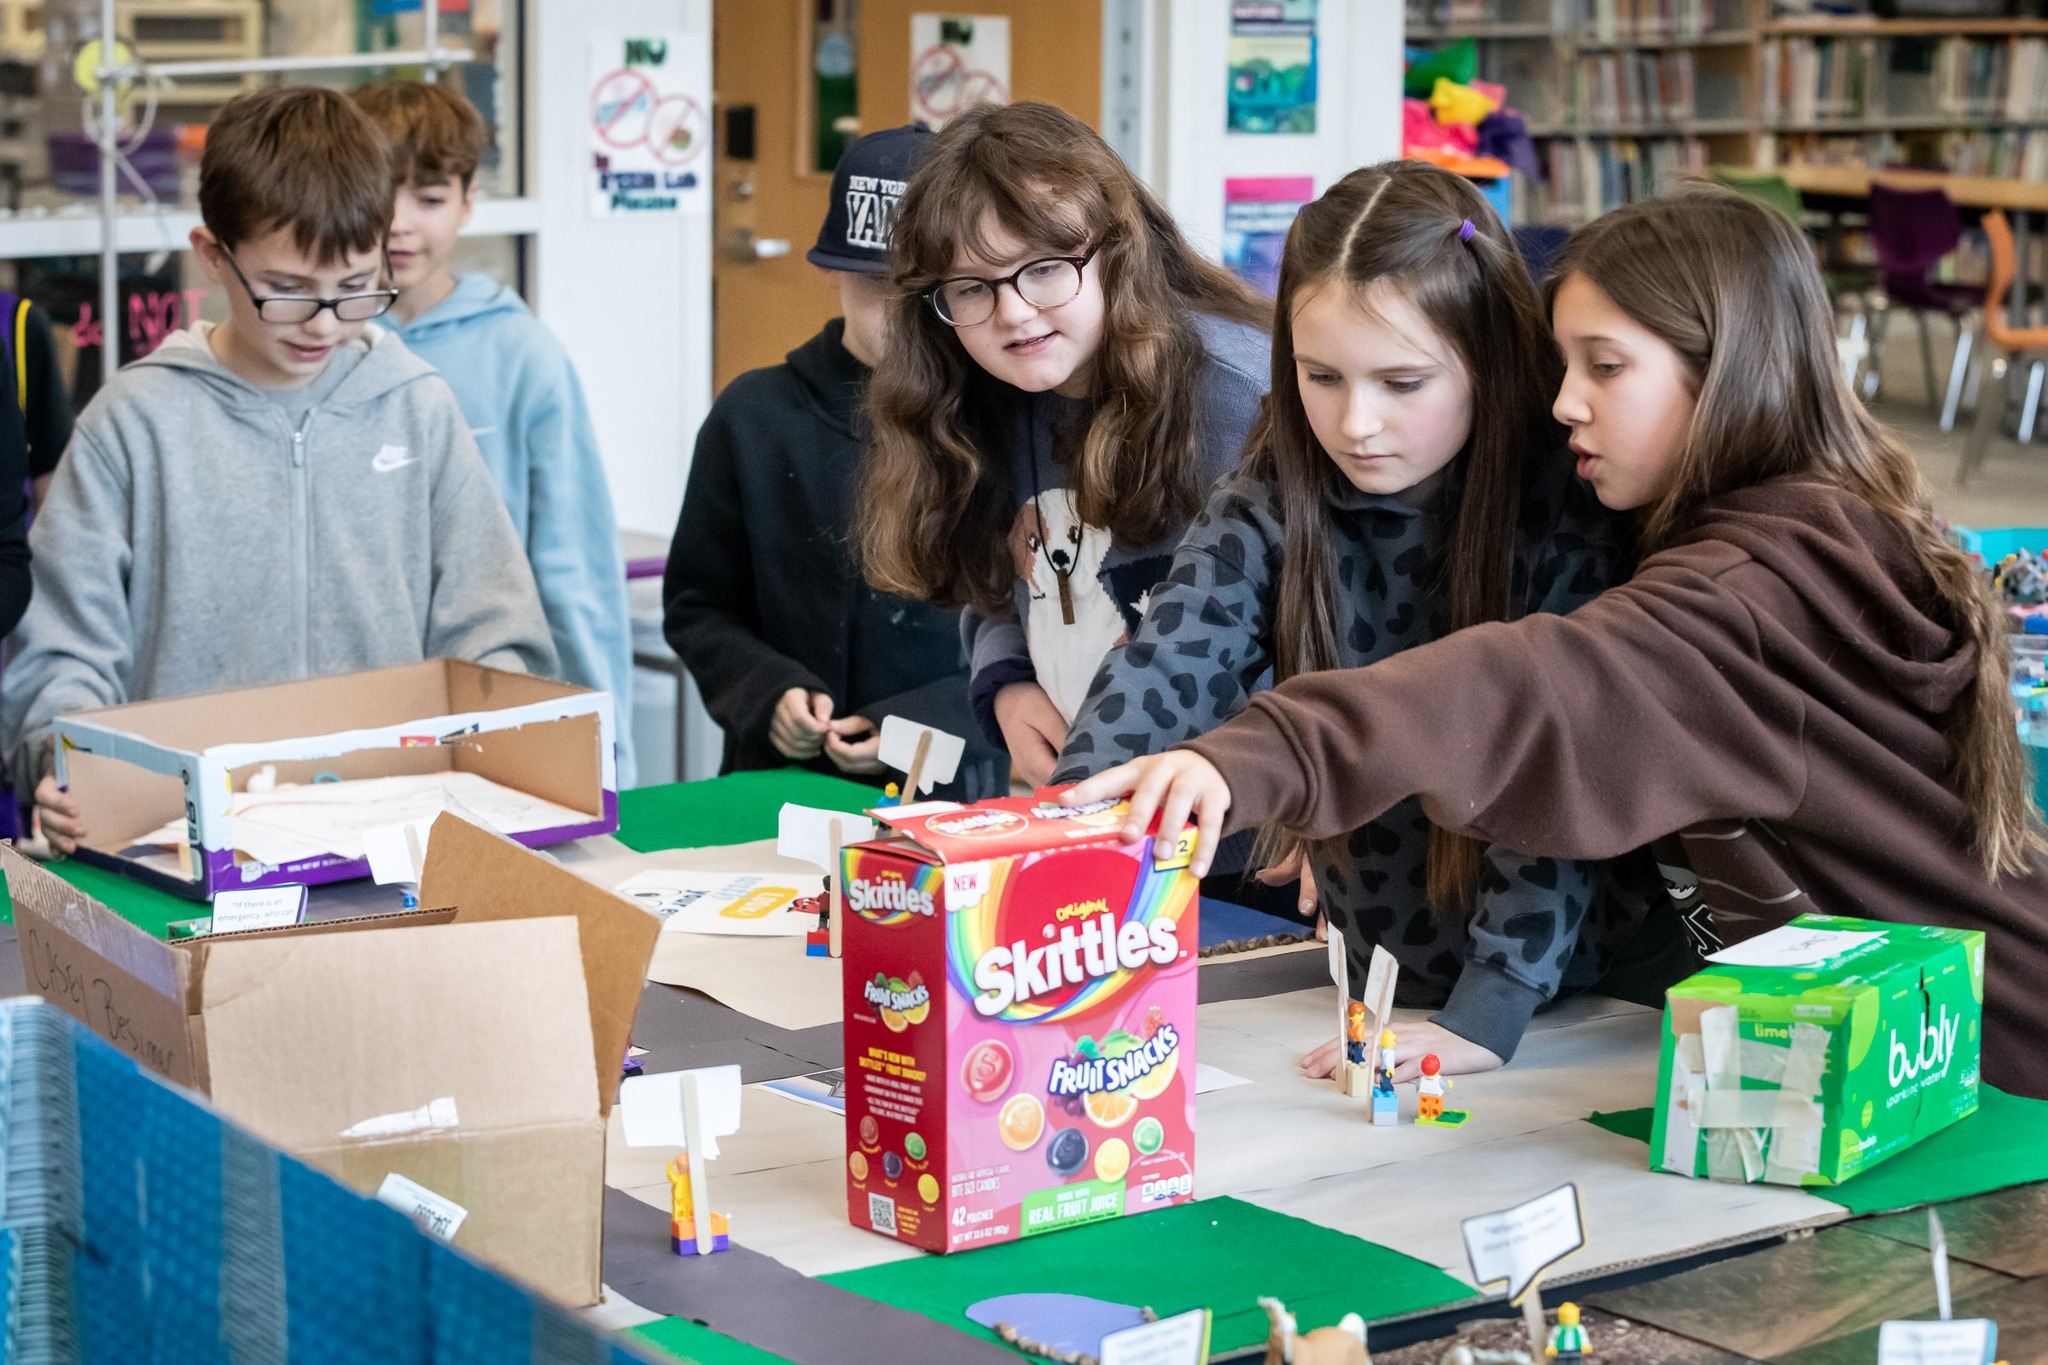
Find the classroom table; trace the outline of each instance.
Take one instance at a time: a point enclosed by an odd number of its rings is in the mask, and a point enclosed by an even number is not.
[[[1312,1326],[1357,1307],[1374,1319],[1374,1349],[1447,1331],[1457,1317],[1500,1309],[1443,1269],[1458,1264],[1456,1214],[1514,1203],[1546,1171],[1605,1170],[1618,1188],[1586,1190],[1590,1236],[1608,1242],[1599,1279],[1573,1288],[1622,1313],[1734,1351],[1768,1336],[1774,1350],[1851,1339],[1883,1317],[1931,1310],[1933,1291],[1909,1221],[1860,1218],[1874,1211],[1951,1198],[1979,1238],[1959,1249],[1958,1293],[2017,1308],[2015,1297],[2048,1286],[2048,1235],[2020,1240],[2043,1253],[2040,1267],[1995,1236],[2003,1216],[2043,1211],[2040,1186],[1994,1193],[2019,1181],[2048,1178],[2048,1105],[1987,1093],[1985,1113],[1922,1144],[1834,1197],[1765,1187],[1719,1187],[1648,1174],[1641,1104],[1653,1088],[1640,1073],[1655,1014],[1587,997],[1540,1018],[1512,1068],[1458,1086],[1484,1126],[1463,1134],[1357,1129],[1356,1147],[1383,1153],[1362,1169],[1327,1134],[1353,1110],[1279,1065],[1329,1009],[1323,951],[1282,946],[1203,962],[1201,1056],[1246,1081],[1203,1098],[1202,1124],[1211,1137],[1200,1178],[1214,1190],[1194,1204],[949,1257],[926,1256],[845,1224],[836,1118],[755,1089],[756,1083],[838,1066],[840,1026],[780,1030],[691,992],[649,983],[633,1033],[651,1072],[732,1062],[742,1065],[750,1114],[713,1176],[739,1213],[731,1250],[703,1263],[669,1254],[661,1195],[636,1182],[648,1150],[613,1146],[606,1198],[606,1282],[626,1300],[668,1317],[634,1330],[640,1341],[702,1365],[730,1362],[857,1365],[927,1358],[994,1365],[1020,1359],[959,1316],[980,1294],[1048,1287],[1146,1303],[1163,1311],[1202,1303],[1218,1309],[1218,1341],[1243,1350],[1264,1333],[1252,1293],[1277,1292]],[[853,811],[874,803],[873,788],[794,770],[623,792],[618,840],[584,841],[646,857],[770,838],[783,800]],[[1701,1213],[1683,1276],[1633,1283],[1670,1267],[1670,1252],[1614,1250],[1625,1205],[1640,1200]],[[1843,1307],[1799,1329],[1801,1298],[1784,1292],[1775,1336],[1756,1312],[1701,1319],[1702,1294],[1756,1285],[1760,1272],[1724,1268],[1770,1257],[1768,1281]],[[120,878],[61,862],[56,870],[123,913],[153,925],[200,908]],[[1438,1216],[1387,1228],[1381,1212],[1422,1188]],[[1676,1213],[1621,1235],[1652,1246],[1693,1215]],[[13,946],[0,941],[0,993],[21,987]],[[1260,1123],[1282,1127],[1285,1140],[1247,1141]],[[1854,1289],[1882,1269],[1885,1296]]]

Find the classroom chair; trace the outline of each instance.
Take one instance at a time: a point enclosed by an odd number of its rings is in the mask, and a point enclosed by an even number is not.
[[[2005,311],[2008,290],[2014,287],[2020,268],[2010,227],[2002,210],[1991,210],[1982,221],[1990,253],[1989,279],[1981,311],[1981,327],[1987,349],[1984,390],[1979,396],[1974,425],[1957,470],[1957,487],[1961,487],[1980,465],[2006,413],[2010,371],[2024,356],[2031,359],[2018,432],[2020,444],[2031,443],[2048,361],[2048,326],[2015,327],[2008,322]],[[2004,354],[1991,355],[1993,347]]]
[[[1718,183],[1777,210],[1796,225],[1802,224],[1803,206],[1799,192],[1781,175],[1748,171],[1728,166],[1713,166],[1710,175]]]
[[[1866,298],[1871,310],[1869,368],[1874,372],[1881,369],[1882,352],[1892,311],[1902,308],[1912,313],[1918,322],[1928,403],[1944,432],[1952,429],[1961,403],[1976,331],[1970,320],[1982,298],[1976,289],[1933,281],[1931,270],[1961,244],[1963,224],[1957,207],[1943,188],[1904,189],[1873,182],[1869,188],[1869,233],[1879,269],[1879,289]],[[1956,329],[1956,341],[1946,389],[1938,391],[1929,321],[1931,315],[1946,316]]]

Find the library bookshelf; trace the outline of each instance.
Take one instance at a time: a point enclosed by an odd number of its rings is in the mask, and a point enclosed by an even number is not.
[[[1516,220],[1573,225],[1650,193],[1672,176],[1714,165],[1781,167],[1920,165],[1980,178],[2048,180],[2048,19],[1780,14],[1770,0],[1407,0],[1407,44],[1430,48],[1468,36],[1478,47],[1481,78],[1507,87],[1509,103],[1525,113],[1547,176],[1542,184],[1516,183]]]

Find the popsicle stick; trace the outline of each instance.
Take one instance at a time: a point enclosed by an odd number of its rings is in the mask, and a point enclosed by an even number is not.
[[[829,916],[829,954],[834,960],[842,957],[843,920],[845,907],[841,894],[841,852],[843,835],[841,820],[835,819],[829,823],[828,904]]]
[[[904,804],[909,804],[919,799],[921,779],[931,744],[932,732],[927,728],[919,736],[911,764],[907,772],[903,793]]]
[[[693,1072],[685,1071],[681,1079],[688,1176],[692,1202],[695,1251],[700,1256],[711,1254],[715,1249],[704,1150],[705,1140],[700,1112],[698,1078]]]

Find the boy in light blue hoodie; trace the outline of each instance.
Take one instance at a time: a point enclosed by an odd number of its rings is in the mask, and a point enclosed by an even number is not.
[[[209,280],[227,292],[229,321],[195,324],[112,376],[81,416],[31,534],[35,593],[0,674],[0,720],[17,786],[33,795],[42,832],[61,854],[94,835],[51,771],[51,723],[75,710],[450,657],[551,675],[556,661],[527,562],[447,384],[392,334],[372,324],[392,306],[380,249],[392,212],[387,152],[379,131],[338,92],[300,85],[238,96],[212,122],[202,163],[193,249]]]
[[[565,679],[612,694],[616,705],[620,786],[634,785],[630,735],[632,655],[624,563],[605,474],[581,388],[565,350],[514,291],[478,274],[455,276],[450,257],[474,204],[474,176],[489,140],[483,120],[462,95],[447,85],[399,81],[359,87],[353,97],[391,141],[396,201],[388,252],[399,297],[391,312],[395,329],[412,350],[440,370],[454,391],[526,549]]]

